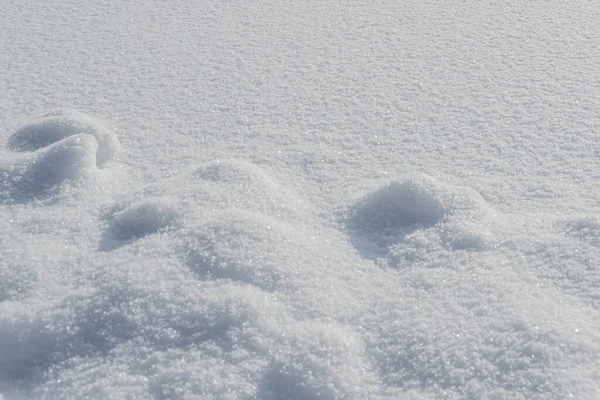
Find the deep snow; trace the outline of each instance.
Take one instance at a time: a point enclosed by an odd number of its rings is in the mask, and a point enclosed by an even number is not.
[[[600,126],[600,9],[591,1],[472,2],[402,1],[205,2],[4,1],[0,18],[0,251],[0,398],[9,399],[193,399],[338,399],[455,398],[592,399],[600,397],[600,272],[600,233],[597,136]]]

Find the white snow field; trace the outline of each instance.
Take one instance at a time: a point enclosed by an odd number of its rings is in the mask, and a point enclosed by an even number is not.
[[[192,0],[2,0],[0,8],[0,399],[600,399],[600,8],[597,1],[329,0],[276,1]]]

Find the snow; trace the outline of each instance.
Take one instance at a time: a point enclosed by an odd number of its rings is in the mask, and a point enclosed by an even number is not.
[[[46,197],[56,193],[65,181],[76,181],[83,177],[92,175],[98,166],[102,166],[113,157],[119,146],[119,142],[114,134],[102,126],[95,123],[83,114],[75,112],[58,113],[50,113],[44,118],[26,125],[8,137],[7,148],[26,153],[0,166],[0,174],[3,178],[0,182],[0,199],[5,203],[14,203],[25,202],[37,198]]]
[[[600,397],[600,272],[600,234],[597,133],[600,128],[599,13],[595,2],[531,1],[524,5],[509,2],[417,1],[202,2],[96,2],[8,0],[0,18],[0,94],[0,399],[398,399],[551,399]]]
[[[98,166],[101,166],[108,161],[113,158],[119,147],[119,142],[115,135],[100,123],[95,121],[85,114],[71,110],[51,112],[39,120],[28,124],[18,130],[9,137],[7,143],[7,147],[13,150],[20,151],[34,151],[60,141],[70,136],[78,134],[87,134],[93,136],[96,140],[98,144],[98,150],[96,154],[96,161]]]

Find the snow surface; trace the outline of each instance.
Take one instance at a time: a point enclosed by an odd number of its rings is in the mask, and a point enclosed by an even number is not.
[[[156,1],[4,0],[0,22],[0,399],[533,399],[600,399],[600,144],[600,9],[593,1],[343,1]]]

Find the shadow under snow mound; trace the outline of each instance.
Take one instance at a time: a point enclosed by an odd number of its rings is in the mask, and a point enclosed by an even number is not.
[[[167,197],[151,197],[136,201],[130,204],[118,206],[113,209],[104,217],[108,224],[108,230],[104,235],[99,246],[101,250],[108,251],[116,249],[124,245],[153,234],[164,232],[178,227],[180,223],[181,213],[180,209],[175,200]]]
[[[401,242],[409,235],[417,231],[422,231],[437,227],[453,231],[442,235],[453,241],[456,247],[468,247],[471,242],[477,242],[471,238],[456,238],[457,232],[464,231],[466,226],[474,221],[482,221],[494,212],[477,192],[471,189],[442,184],[429,177],[420,175],[393,181],[367,194],[350,207],[345,220],[354,244],[363,255],[370,258],[387,254],[390,247]]]
[[[179,214],[177,208],[169,199],[163,198],[152,198],[138,201],[110,216],[109,222],[114,233],[121,239],[141,238],[150,234],[158,232],[176,224]]]
[[[98,166],[101,166],[114,157],[115,154],[119,148],[119,142],[115,134],[110,131],[107,127],[95,119],[83,113],[72,110],[59,111],[52,112],[37,120],[27,124],[19,129],[10,136],[7,143],[8,148],[21,152],[29,152],[38,150],[71,136],[81,134],[91,135],[96,139],[98,146],[96,153],[96,162]]]

